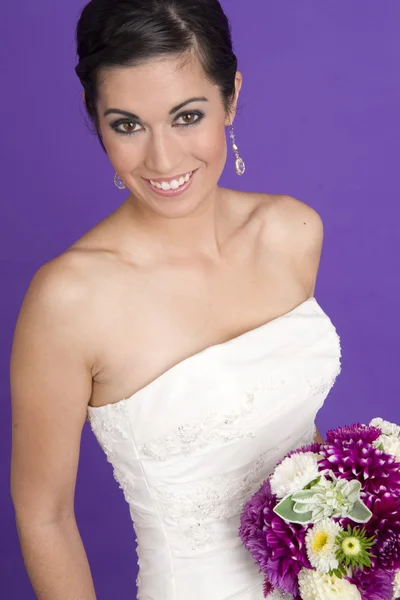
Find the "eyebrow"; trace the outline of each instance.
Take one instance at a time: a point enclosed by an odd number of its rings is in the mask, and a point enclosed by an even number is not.
[[[174,114],[183,108],[188,104],[194,102],[208,102],[208,99],[205,97],[194,97],[183,102],[176,106],[170,110],[169,115],[173,115]],[[126,111],[114,108],[110,108],[105,111],[104,116],[106,116],[112,113],[119,114],[126,116],[135,120],[140,121],[140,117],[139,117],[133,113]]]

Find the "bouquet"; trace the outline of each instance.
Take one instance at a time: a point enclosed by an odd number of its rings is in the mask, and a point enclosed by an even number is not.
[[[244,506],[241,514],[239,534],[244,545],[265,576],[264,596],[270,600],[392,600],[400,597],[400,427],[376,417],[367,425],[357,424],[330,430],[325,443],[304,446],[291,452],[278,464],[270,477]]]

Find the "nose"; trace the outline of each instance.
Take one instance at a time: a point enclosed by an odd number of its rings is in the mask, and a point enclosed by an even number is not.
[[[178,140],[174,139],[173,136],[163,132],[153,132],[149,139],[146,149],[145,164],[147,170],[156,176],[172,176],[175,174],[174,167],[182,163],[183,152]]]

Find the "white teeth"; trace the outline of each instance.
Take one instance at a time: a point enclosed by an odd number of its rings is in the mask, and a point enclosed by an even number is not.
[[[190,172],[183,177],[183,175],[178,181],[177,179],[173,180],[169,183],[165,182],[160,183],[152,180],[149,180],[152,186],[154,186],[165,191],[172,190],[170,189],[175,190],[182,186],[189,181],[190,178],[193,172]]]

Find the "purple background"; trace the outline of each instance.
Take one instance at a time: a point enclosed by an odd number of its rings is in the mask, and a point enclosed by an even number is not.
[[[325,222],[325,241],[316,296],[337,327],[343,345],[343,371],[317,419],[321,431],[344,422],[366,421],[376,415],[399,422],[399,340],[400,332],[399,291],[399,232],[400,82],[400,3],[396,0],[337,0],[333,1],[309,0],[224,0],[224,6],[232,23],[235,46],[244,80],[236,129],[237,144],[247,165],[246,175],[240,179],[234,174],[232,153],[220,185],[246,190],[291,194],[316,208]],[[2,289],[0,297],[1,316],[0,379],[2,410],[0,445],[1,508],[0,513],[0,597],[34,599],[21,559],[8,487],[10,447],[10,409],[8,364],[15,320],[29,281],[39,266],[62,251],[121,202],[126,194],[113,187],[113,169],[84,124],[80,85],[75,73],[74,29],[83,1],[13,0],[1,13],[1,151],[0,262]],[[77,518],[93,572],[99,599],[131,600],[135,595],[136,564],[135,541],[127,506],[99,447],[87,426],[84,431],[76,501]]]

